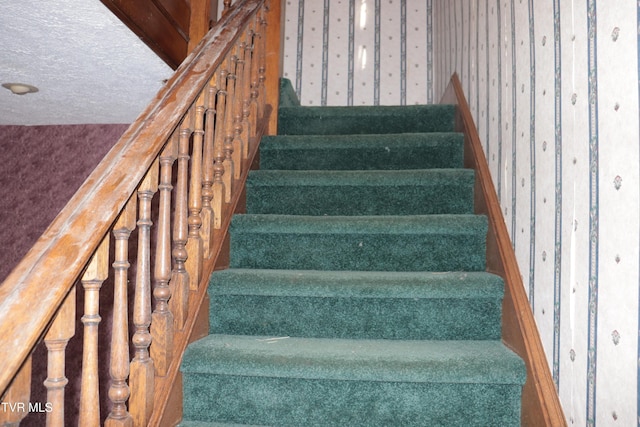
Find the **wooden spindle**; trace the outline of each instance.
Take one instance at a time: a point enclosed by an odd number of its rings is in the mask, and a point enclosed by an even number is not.
[[[234,53],[230,53],[228,60],[228,70],[226,87],[225,106],[224,141],[224,152],[225,156],[224,163],[224,173],[223,178],[225,186],[225,202],[228,203],[231,201],[231,196],[233,188],[233,183],[235,175],[235,167],[237,167],[234,162],[234,144],[233,146],[234,138],[233,119],[234,113],[233,108],[235,101],[235,83],[236,77],[235,73],[237,57]]]
[[[9,427],[15,427],[19,426],[21,421],[28,415],[31,391],[32,361],[32,357],[29,356],[16,375],[2,397],[0,405],[0,426]]]
[[[130,364],[130,383],[131,394],[129,407],[135,426],[146,426],[153,410],[154,380],[154,366],[149,354],[149,348],[152,339],[149,329],[151,321],[151,271],[150,256],[151,248],[150,229],[153,224],[151,217],[151,201],[158,188],[158,159],[152,165],[139,187],[137,192],[139,200],[138,239],[138,248],[136,278],[133,314],[133,320],[135,331],[132,340],[134,348],[134,357]]]
[[[133,420],[127,409],[126,403],[130,394],[127,379],[129,375],[128,312],[128,298],[127,293],[129,261],[128,255],[128,241],[131,233],[136,225],[136,199],[134,194],[130,199],[116,222],[113,232],[115,239],[115,259],[112,265],[114,270],[114,296],[110,370],[111,382],[109,390],[109,398],[112,403],[112,408],[105,423],[105,427],[133,426]]]
[[[223,10],[222,14],[224,15],[225,14],[229,11],[229,9],[231,6],[232,0],[224,0],[223,3]]]
[[[260,23],[262,36],[260,39],[258,57],[259,64],[258,71],[258,113],[260,118],[264,118],[264,112],[266,100],[266,89],[265,85],[266,77],[266,50],[267,28],[266,9],[264,6],[260,12]],[[277,106],[273,107],[277,109]]]
[[[65,350],[69,340],[74,336],[75,332],[76,294],[75,285],[66,297],[57,314],[49,330],[45,336],[44,340],[48,353],[48,361],[47,378],[44,382],[47,392],[47,402],[50,410],[43,408],[46,412],[46,425],[52,427],[65,427],[65,421],[64,407],[65,397],[65,387],[68,381],[65,375]]]
[[[259,98],[259,57],[261,40],[263,36],[259,16],[255,15],[255,31],[253,35],[252,56],[250,75],[250,86],[251,110],[250,114],[253,118],[253,123],[251,136],[255,136],[257,133],[257,121],[261,118],[258,106]]]
[[[211,250],[213,243],[214,216],[212,202],[214,195],[213,189],[214,173],[214,136],[215,114],[215,102],[217,90],[216,83],[216,75],[215,73],[205,91],[205,133],[203,153],[202,196],[202,208],[201,212],[202,224],[200,230],[200,234],[202,242],[203,257],[208,260],[212,254]]]
[[[186,248],[188,233],[188,213],[187,198],[190,134],[191,110],[181,122],[178,135],[178,160],[177,181],[175,191],[175,207],[173,245],[174,268],[172,274],[170,284],[172,297],[170,301],[170,307],[174,317],[175,326],[177,330],[182,330],[187,319],[190,283],[190,278],[185,266],[188,255]]]
[[[155,301],[155,309],[152,315],[151,331],[152,339],[150,351],[154,364],[156,375],[162,377],[166,375],[173,358],[174,328],[174,317],[169,307],[169,303],[171,296],[171,290],[169,284],[171,277],[171,239],[170,232],[172,177],[172,167],[177,157],[177,147],[176,138],[172,137],[168,142],[160,155],[159,211],[158,216],[154,274],[154,288],[153,293]]]
[[[108,277],[109,265],[109,236],[106,236],[92,257],[81,280],[84,291],[84,314],[81,319],[84,326],[83,335],[83,354],[80,401],[79,406],[79,426],[98,427],[100,423],[100,408],[98,362],[98,329],[101,319],[99,312],[99,294],[103,283]]]
[[[230,202],[226,199],[225,168],[224,162],[225,160],[224,145],[225,131],[224,131],[226,108],[227,66],[226,58],[220,67],[216,81],[218,86],[216,101],[215,134],[214,135],[214,164],[213,169],[214,173],[213,192],[214,229],[220,229],[222,224],[222,209],[224,202]]]
[[[194,123],[190,175],[188,209],[189,213],[188,220],[188,237],[186,249],[188,253],[188,257],[186,261],[185,266],[190,278],[190,290],[197,291],[202,273],[203,257],[203,244],[200,232],[202,224],[201,212],[202,208],[202,166],[204,131],[204,114],[205,110],[204,99],[204,90],[198,97],[195,104],[194,114],[195,118]]]
[[[243,168],[243,158],[246,158],[244,154],[246,149],[248,154],[247,143],[243,138],[243,128],[242,121],[243,117],[244,95],[244,81],[243,83],[244,73],[246,42],[242,40],[238,45],[236,51],[237,52],[236,67],[234,73],[236,77],[233,82],[234,86],[233,119],[233,140],[234,180],[240,180]]]
[[[254,35],[253,24],[246,32],[246,37],[247,41],[245,45],[243,77],[242,81],[243,89],[242,118],[242,127],[244,131],[244,137],[245,143],[243,147],[243,159],[247,159],[249,153],[250,147],[249,147],[251,139],[254,135],[254,127],[250,125],[250,120],[254,118],[251,115],[251,104],[252,100],[251,95],[251,76],[253,60],[252,56],[253,52],[253,39]]]

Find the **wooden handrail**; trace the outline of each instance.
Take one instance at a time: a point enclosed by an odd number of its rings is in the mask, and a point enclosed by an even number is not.
[[[523,388],[521,425],[536,427],[541,426],[558,427],[567,426],[557,392],[555,388],[535,321],[527,298],[515,255],[503,217],[498,199],[485,155],[458,75],[454,73],[440,103],[457,104],[456,130],[465,134],[465,167],[474,169],[476,173],[475,196],[475,212],[488,216],[489,226],[487,245],[487,270],[501,276],[505,283],[505,294],[503,302],[502,331],[502,341],[524,359],[527,369],[527,379]]]
[[[117,142],[19,264],[0,286],[0,332],[3,342],[0,352],[0,395],[5,403],[15,393],[9,387],[16,377],[22,378],[34,347],[42,338],[59,314],[67,297],[80,279],[102,283],[106,261],[96,261],[97,250],[107,244],[112,230],[118,239],[128,239],[128,233],[137,225],[148,230],[149,200],[158,185],[158,173],[163,174],[161,157],[182,137],[187,151],[196,148],[204,152],[175,151],[182,162],[178,173],[188,173],[185,165],[205,152],[211,156],[218,155],[215,147],[202,148],[202,144],[215,144],[213,134],[220,130],[214,126],[216,102],[208,102],[211,96],[224,100],[223,94],[215,86],[221,67],[227,67],[225,74],[233,77],[230,84],[238,86],[242,99],[229,99],[229,114],[240,115],[245,121],[235,124],[231,148],[245,155],[236,159],[240,177],[245,175],[262,132],[266,132],[271,104],[277,105],[277,101],[266,99],[264,86],[278,84],[266,80],[264,57],[267,22],[281,17],[270,17],[265,0],[243,0],[229,9],[192,52],[150,104]],[[183,190],[181,206],[189,207],[189,225],[200,222],[200,201],[186,199],[188,193]],[[126,278],[129,254],[123,249],[117,249],[113,274]],[[147,337],[148,300],[140,306],[135,326],[139,337]],[[179,347],[184,347],[198,315],[197,310],[189,313],[184,330],[175,342]],[[244,48],[243,63],[250,67],[241,75],[235,76],[234,61],[226,61],[230,54]],[[190,285],[194,296],[185,307],[192,310],[201,306],[204,292],[194,292],[202,287],[198,282]],[[198,193],[195,188],[204,184],[200,164],[194,178],[187,181],[192,195]],[[206,265],[196,264],[206,282],[205,272],[213,268],[217,254],[210,250]],[[219,219],[234,207],[223,203],[220,212],[215,212],[217,224],[228,223],[228,219]],[[138,275],[147,283],[139,287],[148,299],[149,272]],[[140,359],[145,361],[148,343],[134,342],[141,354]],[[211,135],[204,136],[204,107],[210,109],[206,126]],[[128,392],[120,381],[117,399],[126,398]],[[170,389],[161,383],[165,395],[155,390],[156,398],[166,399]],[[237,194],[241,191],[238,180],[231,178],[230,185]],[[160,179],[160,192],[165,194],[169,184]],[[144,201],[138,218],[136,204],[138,197]],[[177,372],[178,355],[168,371]],[[157,301],[166,300],[166,291],[161,289]],[[145,258],[156,251],[147,249],[141,252]],[[128,370],[118,368],[118,375],[125,376]],[[200,232],[198,228],[191,228],[191,237]],[[217,231],[216,238],[224,238],[224,232]],[[190,145],[190,138],[196,138],[199,143]],[[149,237],[144,237],[142,244],[149,245]],[[251,150],[244,150],[242,144],[248,144]],[[137,268],[150,268],[146,262]],[[204,160],[214,162],[214,157]]]

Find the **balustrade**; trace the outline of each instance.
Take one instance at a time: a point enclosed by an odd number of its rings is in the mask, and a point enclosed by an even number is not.
[[[2,405],[0,412],[0,425],[18,425],[30,412],[31,354],[40,339],[46,345],[48,361],[47,377],[43,385],[47,392],[46,425],[117,426],[143,426],[164,423],[173,416],[170,399],[174,385],[179,385],[179,356],[184,350],[198,321],[208,278],[221,251],[228,226],[260,137],[267,128],[270,113],[265,96],[265,19],[268,15],[264,0],[244,0],[233,6],[225,0],[224,16],[156,98],[119,141],[20,265],[0,287],[0,336],[20,345],[16,351],[0,350]],[[65,366],[65,357],[71,345],[81,345],[82,366]],[[74,398],[79,406],[78,420],[64,416],[65,399]],[[80,379],[79,396],[75,396],[65,387],[70,376]],[[101,303],[101,293],[113,290],[113,306]],[[76,311],[76,290],[84,301],[81,314]],[[82,324],[82,333],[73,340],[77,316]],[[100,407],[108,402],[109,414],[101,420]],[[100,377],[101,367],[108,363],[109,378]],[[99,333],[103,316],[110,321],[103,334]],[[108,386],[108,394],[100,396],[101,382]]]

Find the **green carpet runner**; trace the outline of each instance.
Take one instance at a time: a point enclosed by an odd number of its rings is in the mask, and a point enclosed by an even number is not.
[[[231,226],[231,269],[213,273],[210,284],[210,335],[190,345],[183,358],[184,427],[249,425],[263,426],[519,426],[521,391],[526,375],[523,361],[500,343],[500,318],[504,287],[501,278],[485,272],[487,218],[473,214],[474,171],[462,169],[462,136],[452,132],[455,112],[453,106],[369,107],[300,107],[290,88],[284,87],[279,115],[279,130],[287,135],[264,138],[261,147],[261,170],[251,172],[247,184],[247,214],[234,216]]]

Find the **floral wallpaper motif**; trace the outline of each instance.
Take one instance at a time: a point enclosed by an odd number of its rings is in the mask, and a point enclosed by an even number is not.
[[[433,1],[434,99],[439,100],[454,70],[460,76],[487,155],[524,282],[569,425],[640,425],[639,339],[640,227],[639,75],[640,3],[628,1],[538,2],[531,0],[437,0]]]
[[[421,2],[403,0],[285,0],[285,30],[283,75],[290,79],[303,105],[383,105],[429,103],[433,102],[432,81],[433,71],[431,10],[432,0]]]

